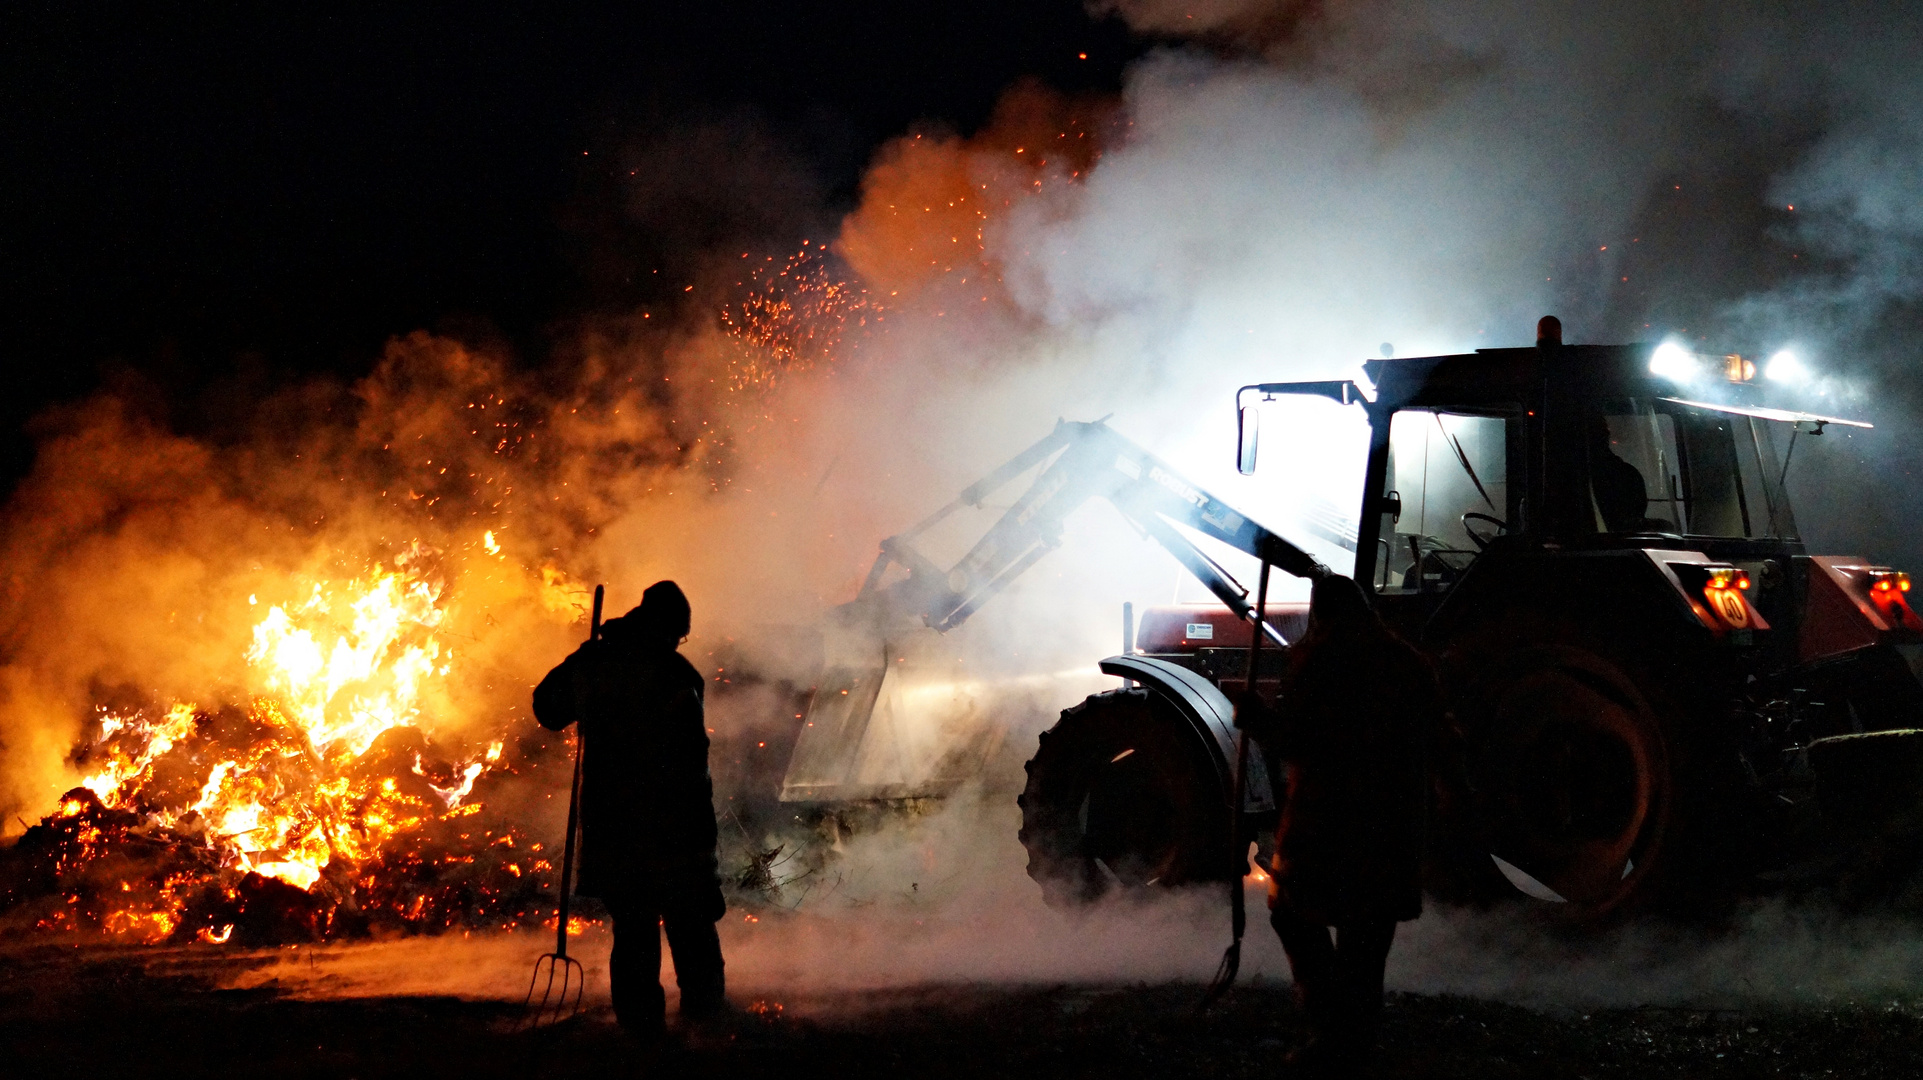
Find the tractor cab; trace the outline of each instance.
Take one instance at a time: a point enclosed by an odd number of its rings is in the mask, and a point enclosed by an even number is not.
[[[1798,438],[1832,425],[1865,426],[1857,422],[1762,407],[1753,362],[1738,356],[1700,356],[1666,345],[1566,346],[1551,342],[1536,348],[1485,349],[1466,354],[1367,361],[1363,368],[1375,391],[1372,401],[1350,382],[1261,384],[1243,389],[1268,399],[1287,394],[1312,394],[1363,405],[1372,427],[1364,493],[1356,530],[1354,576],[1372,594],[1385,617],[1415,638],[1485,554],[1610,552],[1629,549],[1690,551],[1772,585],[1804,550],[1783,483]],[[1241,461],[1252,468],[1253,445],[1245,445]]]

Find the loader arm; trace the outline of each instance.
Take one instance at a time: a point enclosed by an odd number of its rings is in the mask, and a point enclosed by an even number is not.
[[[909,578],[887,589],[894,609],[918,614],[930,628],[945,632],[959,625],[1061,542],[1064,518],[1092,498],[1106,498],[1141,532],[1158,542],[1240,618],[1254,620],[1250,591],[1173,526],[1186,525],[1298,577],[1316,578],[1331,572],[1311,555],[1222,502],[1102,422],[1059,422],[1050,434],[960,494],[958,498],[904,534],[887,538],[862,590],[863,598],[876,593],[890,564],[903,565]],[[945,571],[914,549],[914,539],[962,507],[979,507],[984,499],[1044,461],[1048,465],[960,561]],[[1274,627],[1264,627],[1274,641],[1286,644]]]

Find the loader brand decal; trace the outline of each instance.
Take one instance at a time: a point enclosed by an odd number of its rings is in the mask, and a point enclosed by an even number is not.
[[[1199,509],[1203,520],[1230,534],[1239,533],[1246,520],[1230,508],[1213,500],[1207,495],[1159,467],[1151,465],[1149,478]]]
[[[1141,473],[1141,468],[1139,463],[1125,456],[1118,455],[1114,463],[1115,469],[1133,479],[1140,479]]]
[[[1158,466],[1151,466],[1150,479],[1198,508],[1206,509],[1210,501],[1208,497],[1179,478],[1170,474]]]
[[[1212,623],[1202,623],[1188,622],[1185,628],[1185,638],[1192,640],[1212,640],[1214,636],[1214,627]]]
[[[1750,623],[1749,611],[1742,595],[1734,590],[1728,589],[1706,589],[1705,594],[1718,613],[1732,628],[1740,629],[1748,627]]]

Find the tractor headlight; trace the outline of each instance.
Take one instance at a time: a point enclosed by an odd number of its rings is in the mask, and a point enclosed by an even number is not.
[[[1649,367],[1651,374],[1679,382],[1691,382],[1700,374],[1701,368],[1697,358],[1689,351],[1675,341],[1664,341],[1652,352]]]
[[[1757,363],[1738,354],[1706,355],[1694,353],[1673,339],[1659,344],[1651,354],[1649,368],[1651,374],[1679,383],[1691,384],[1718,377],[1732,383],[1749,383],[1757,377]]]
[[[1798,356],[1787,349],[1779,351],[1772,356],[1765,367],[1764,374],[1769,381],[1788,383],[1802,383],[1809,378],[1810,372],[1803,364]]]

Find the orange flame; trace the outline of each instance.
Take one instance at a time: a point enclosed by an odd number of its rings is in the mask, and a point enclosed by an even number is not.
[[[358,581],[307,583],[300,601],[272,605],[254,628],[247,660],[259,683],[247,716],[267,733],[239,756],[212,763],[191,804],[153,812],[152,823],[175,830],[196,826],[225,864],[311,890],[336,857],[349,863],[370,858],[396,833],[417,827],[434,815],[460,809],[478,777],[501,758],[501,742],[462,766],[452,787],[429,786],[443,805],[434,806],[398,790],[394,778],[357,785],[347,770],[386,732],[418,722],[423,691],[448,674],[453,654],[436,636],[444,618],[440,584],[417,569],[418,559],[403,555],[392,570],[377,567]],[[129,807],[162,759],[192,736],[203,715],[194,703],[181,702],[153,722],[138,714],[103,714],[100,739],[113,741],[109,759],[81,782],[109,808]],[[61,811],[71,817],[85,809],[69,799]],[[137,934],[137,926],[124,920],[115,933]],[[414,771],[425,776],[417,754]]]

